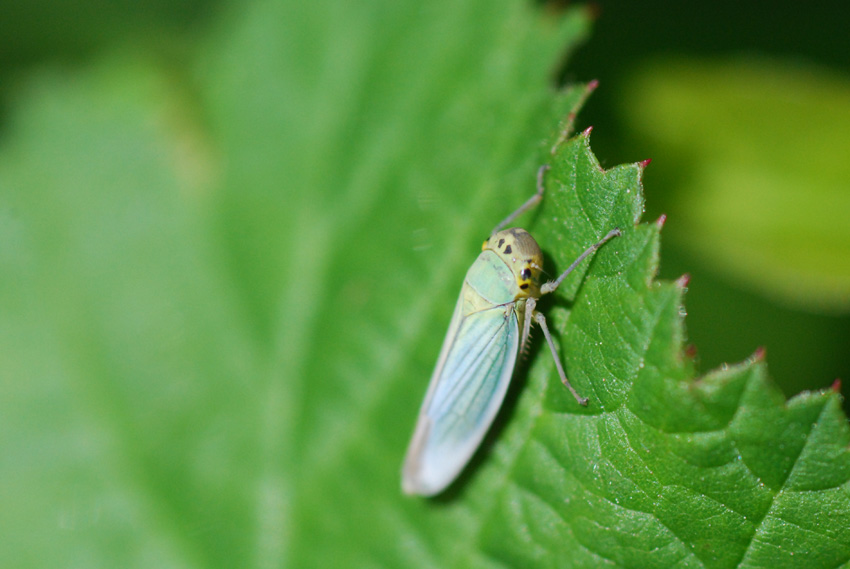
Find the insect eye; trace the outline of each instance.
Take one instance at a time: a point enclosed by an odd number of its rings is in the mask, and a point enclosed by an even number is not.
[[[531,277],[531,270],[527,267],[521,270],[520,277],[524,280],[529,280]]]

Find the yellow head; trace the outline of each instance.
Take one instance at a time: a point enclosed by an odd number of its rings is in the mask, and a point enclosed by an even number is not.
[[[516,278],[520,292],[517,297],[539,297],[539,277],[542,270],[543,262],[542,252],[534,239],[527,231],[517,228],[511,228],[497,232],[484,242],[482,250],[490,250],[496,253],[511,269]]]

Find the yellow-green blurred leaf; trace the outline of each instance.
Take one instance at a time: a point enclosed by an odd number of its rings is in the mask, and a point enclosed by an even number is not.
[[[677,220],[670,227],[678,241],[731,275],[764,294],[813,310],[846,311],[850,306],[850,161],[850,81],[821,70],[759,60],[712,62],[693,60],[661,60],[636,70],[623,97],[624,115],[642,138],[649,139],[668,166],[679,173],[669,214]]]

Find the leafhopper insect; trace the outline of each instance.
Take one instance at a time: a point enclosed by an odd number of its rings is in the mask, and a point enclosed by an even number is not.
[[[481,253],[467,272],[438,360],[429,385],[405,459],[402,475],[402,488],[405,493],[429,496],[440,493],[455,480],[474,454],[496,416],[505,396],[520,350],[526,346],[532,322],[540,326],[551,351],[561,380],[580,404],[586,405],[588,400],[580,396],[567,379],[544,315],[535,308],[540,297],[556,290],[561,283],[581,262],[609,240],[621,234],[616,227],[582,253],[556,280],[538,284],[543,264],[541,249],[527,230],[516,228],[502,229],[518,216],[541,201],[544,191],[544,176],[549,166],[541,166],[537,178],[537,192],[518,209],[497,225],[483,245]]]

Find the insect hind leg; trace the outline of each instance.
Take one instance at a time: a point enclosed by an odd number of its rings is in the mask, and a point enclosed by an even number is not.
[[[533,316],[535,321],[540,325],[550,349],[558,371],[561,380],[565,387],[567,387],[580,405],[587,406],[589,399],[584,397],[581,397],[570,383],[565,373],[550,332],[544,315],[539,312],[535,312]]]

